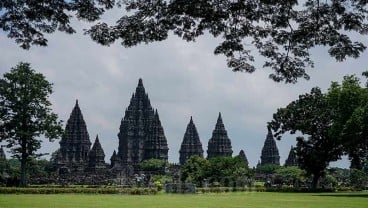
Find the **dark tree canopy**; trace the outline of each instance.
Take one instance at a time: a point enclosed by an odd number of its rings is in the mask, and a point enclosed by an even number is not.
[[[26,186],[26,173],[27,163],[30,158],[37,156],[36,152],[41,146],[42,139],[39,137],[43,135],[51,140],[59,138],[63,132],[61,123],[58,119],[57,115],[50,108],[51,104],[48,99],[52,91],[52,84],[49,83],[42,74],[35,72],[28,63],[20,63],[9,72],[4,74],[0,81],[0,130],[3,134],[0,134],[0,142],[5,141],[6,147],[10,149],[14,156],[21,161],[21,186]]]
[[[110,9],[115,5],[115,0],[38,0],[34,1],[16,0],[0,0],[0,29],[4,31],[7,37],[11,38],[24,49],[29,49],[33,45],[47,46],[47,38],[43,35],[59,31],[69,33],[75,33],[75,31],[70,24],[71,15],[74,14],[78,19],[91,22],[99,19],[106,9]]]
[[[79,20],[92,21],[97,21],[86,33],[95,41],[103,45],[109,45],[119,40],[124,47],[131,47],[139,44],[166,40],[170,34],[174,34],[187,41],[195,41],[199,36],[208,35],[221,39],[221,43],[214,49],[214,53],[226,55],[228,67],[234,71],[253,72],[257,69],[253,63],[258,55],[264,58],[263,68],[272,68],[271,78],[278,82],[295,83],[300,78],[309,79],[307,69],[313,66],[313,62],[310,58],[310,49],[320,45],[327,48],[330,55],[338,61],[342,61],[349,57],[358,58],[366,48],[357,34],[366,35],[368,31],[368,2],[364,0],[333,0],[329,1],[309,0],[185,0],[81,0],[25,1],[5,0],[0,3],[0,14],[4,12],[0,17],[0,28],[6,32],[9,38],[13,38],[22,48],[28,48],[32,45],[46,45],[47,41],[43,34],[53,32],[57,30],[69,33],[75,32],[69,22],[74,14]],[[108,25],[100,16],[108,9],[119,6],[123,14],[114,24]]]
[[[368,111],[367,107],[368,95],[368,89],[361,86],[358,78],[354,76],[345,76],[342,83],[333,82],[327,93],[323,93],[319,88],[313,88],[310,93],[304,94],[284,108],[280,108],[274,115],[270,125],[275,132],[276,138],[280,139],[283,134],[287,132],[294,134],[299,131],[302,135],[297,138],[297,143],[296,152],[301,169],[306,170],[307,174],[313,175],[313,185],[316,186],[319,178],[324,175],[327,167],[331,161],[335,161],[345,154],[349,156],[352,168],[362,169],[368,158]]]

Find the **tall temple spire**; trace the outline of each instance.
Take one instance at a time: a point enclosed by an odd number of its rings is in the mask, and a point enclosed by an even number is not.
[[[80,169],[82,168],[80,164],[87,162],[88,158],[88,152],[90,148],[91,144],[88,133],[86,124],[83,118],[83,116],[78,103],[77,99],[75,105],[71,113],[66,125],[65,132],[60,142],[60,149],[62,161],[59,161],[69,166],[76,166],[76,168]]]
[[[181,146],[180,150],[179,151],[180,156],[179,159],[181,165],[183,165],[187,159],[194,155],[199,155],[197,156],[203,157],[203,150],[197,130],[192,118],[190,116],[190,120],[187,126]]]
[[[298,166],[297,155],[296,157],[295,149],[292,145],[291,148],[292,149],[290,149],[288,157],[285,162],[285,166]]]
[[[142,86],[143,88],[143,83],[142,78],[139,78],[138,85],[138,86]]]
[[[151,159],[153,158],[167,161],[168,159],[168,146],[167,142],[161,122],[159,118],[159,115],[156,108],[156,110],[154,116],[154,118],[149,129],[149,133],[147,136],[145,143],[145,153],[144,160]]]
[[[158,157],[167,160],[167,153],[168,149],[165,135],[157,112],[155,113],[151,105],[148,95],[145,91],[142,79],[139,79],[136,89],[125,112],[124,118],[122,119],[118,136],[119,140],[119,144],[117,156],[119,160],[119,165],[127,175],[135,174],[133,173],[138,166],[140,162],[151,157],[156,158]]]
[[[224,156],[232,156],[232,152],[233,153],[230,139],[229,139],[222,120],[221,113],[219,113],[219,114],[215,128],[212,134],[212,138],[210,139],[208,143],[207,158],[209,159],[213,157]]]
[[[114,150],[112,155],[110,159],[110,168],[113,168],[114,167],[117,160],[117,155],[115,150]]]
[[[249,164],[246,156],[244,150],[242,150],[240,151],[238,156],[242,159],[247,166],[249,165],[247,164]]]
[[[106,168],[105,159],[105,154],[100,142],[99,143],[99,138],[97,134],[94,144],[88,155],[89,158],[88,163],[88,167],[94,169],[104,169]]]
[[[279,152],[277,147],[276,142],[274,139],[270,128],[268,128],[268,133],[262,149],[261,160],[261,165],[268,164],[273,164],[280,165],[280,159]]]

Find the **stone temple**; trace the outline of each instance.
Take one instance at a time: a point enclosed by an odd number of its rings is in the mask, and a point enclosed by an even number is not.
[[[297,155],[296,157],[295,149],[292,145],[288,156],[288,157],[285,162],[285,166],[298,166]]]
[[[120,171],[123,175],[130,176],[134,174],[139,168],[139,163],[145,160],[152,159],[159,159],[167,161],[168,159],[168,146],[162,125],[161,124],[158,112],[152,108],[148,95],[145,91],[142,79],[139,79],[138,85],[135,92],[131,98],[130,103],[125,112],[125,115],[121,121],[120,130],[118,134],[119,143],[118,152],[114,159],[114,169]]]
[[[99,141],[98,135],[93,146],[91,150],[91,143],[85,122],[77,100],[75,105],[69,118],[66,125],[65,132],[60,142],[60,148],[56,151],[54,159],[59,173],[65,174],[78,172],[91,171],[95,171],[101,169],[106,169],[106,164],[104,161],[105,156],[103,150]]]
[[[277,147],[276,142],[274,139],[270,128],[268,128],[268,133],[262,149],[261,158],[261,165],[270,164],[280,165],[280,159],[279,152]]]
[[[219,114],[215,128],[213,131],[212,136],[208,143],[207,158],[209,159],[215,157],[227,156],[231,157],[233,152],[232,149],[231,142],[227,134],[227,132],[224,125],[222,120],[221,113],[219,113]]]
[[[189,124],[187,126],[181,146],[179,152],[180,158],[179,156],[179,161],[182,166],[186,161],[188,159],[192,156],[195,155],[202,157],[203,157],[203,152],[202,144],[199,137],[196,127],[193,121],[192,117],[191,116]]]

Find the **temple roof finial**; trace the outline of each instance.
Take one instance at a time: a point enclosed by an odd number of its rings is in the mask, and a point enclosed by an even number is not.
[[[143,83],[142,78],[139,78],[138,86],[143,86]]]

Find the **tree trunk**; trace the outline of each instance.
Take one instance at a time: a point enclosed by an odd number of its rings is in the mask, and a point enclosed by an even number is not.
[[[26,187],[27,185],[26,180],[27,162],[28,157],[26,145],[26,139],[22,139],[22,143],[21,148],[22,146],[21,159],[21,171],[20,182],[19,186],[22,187]]]
[[[320,174],[313,174],[312,187],[312,189],[317,189],[318,188],[318,184],[320,176]]]

